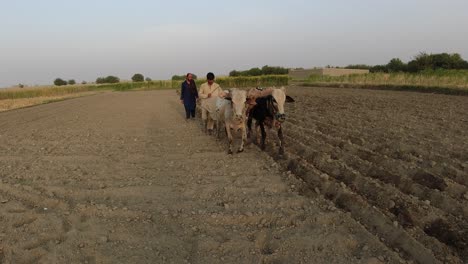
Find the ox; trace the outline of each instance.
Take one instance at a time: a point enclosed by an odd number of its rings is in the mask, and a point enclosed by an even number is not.
[[[210,118],[216,122],[216,134],[218,139],[220,136],[221,124],[225,123],[225,129],[229,143],[228,154],[233,154],[233,140],[234,142],[233,132],[240,132],[242,136],[242,142],[237,152],[243,152],[247,137],[245,122],[246,120],[246,103],[247,93],[248,92],[234,88],[230,89],[230,90],[222,92],[218,97],[206,99],[205,103],[203,107],[208,111],[208,118]]]
[[[247,124],[248,130],[248,138],[250,138],[252,121],[254,118],[256,121],[256,128],[257,142],[263,151],[265,148],[266,135],[265,126],[271,129],[273,128],[277,129],[277,132],[280,143],[279,151],[280,155],[284,154],[284,140],[282,127],[282,123],[285,121],[286,117],[284,108],[285,102],[294,102],[293,98],[286,95],[284,87],[277,89],[266,89],[267,94],[262,94],[261,97],[254,98],[254,103],[251,103],[251,107],[249,111]],[[251,90],[248,95],[255,94],[255,90]],[[259,136],[261,131],[261,143]]]
[[[235,89],[231,89],[228,94],[226,94],[224,102],[218,103],[217,110],[219,113],[219,117],[217,121],[218,136],[220,127],[219,122],[223,119],[225,124],[226,133],[228,137],[229,145],[228,154],[232,154],[233,140],[233,136],[232,132],[240,132],[242,136],[242,141],[238,150],[239,153],[244,151],[244,146],[246,142],[247,138],[245,122],[246,118],[245,112],[246,106],[247,92],[242,90]]]

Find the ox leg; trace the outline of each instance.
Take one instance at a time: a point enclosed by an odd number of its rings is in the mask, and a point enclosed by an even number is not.
[[[212,135],[214,127],[214,121],[211,116],[209,116],[207,124],[207,127],[208,135]]]
[[[266,150],[265,149],[266,133],[265,128],[263,123],[260,123],[261,135],[262,136],[261,141],[261,146],[260,146],[262,150]]]
[[[226,132],[228,139],[229,146],[228,149],[228,154],[233,154],[232,148],[233,142],[233,138],[232,133],[228,125],[226,125]]]
[[[247,121],[247,130],[248,130],[247,134],[247,138],[249,138],[250,140],[251,136],[251,129],[252,123],[252,119],[249,115],[249,117]]]
[[[279,153],[280,155],[284,155],[284,137],[282,129],[282,126],[280,126],[278,130],[278,136],[280,143]]]
[[[242,141],[238,151],[239,153],[244,151],[244,146],[247,140],[246,128],[244,125],[241,129],[242,135]]]
[[[261,131],[259,122],[257,120],[256,125],[256,142],[259,147],[261,143],[261,139],[260,137]]]
[[[220,129],[219,125],[220,127],[219,117],[218,120],[216,122],[216,136],[219,141],[220,135]]]

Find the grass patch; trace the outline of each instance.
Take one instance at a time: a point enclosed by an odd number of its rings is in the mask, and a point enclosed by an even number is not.
[[[24,88],[6,89],[0,90],[0,100],[9,99],[36,98],[34,97],[50,97],[63,96],[67,95],[93,91],[97,91],[102,90],[99,86],[93,85],[94,86],[88,85],[78,85],[74,86],[50,87]]]
[[[37,105],[45,104],[62,101],[70,99],[75,98],[92,95],[99,93],[100,92],[82,92],[84,93],[71,94],[59,96],[37,97],[32,98],[28,98],[8,99],[0,100],[0,112],[12,110],[16,109],[29,107]]]

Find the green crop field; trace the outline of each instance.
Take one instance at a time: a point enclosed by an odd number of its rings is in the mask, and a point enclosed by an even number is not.
[[[381,89],[404,90],[413,90],[425,92],[431,92],[451,94],[459,94],[468,95],[468,70],[437,70],[435,71],[424,71],[417,73],[373,73],[358,75],[336,76],[338,77],[328,76],[310,76],[303,85],[310,86],[342,87],[353,88],[368,88]]]

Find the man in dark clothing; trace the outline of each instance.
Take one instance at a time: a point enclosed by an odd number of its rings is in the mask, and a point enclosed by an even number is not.
[[[186,80],[182,83],[181,88],[181,94],[180,98],[182,105],[183,103],[185,108],[186,114],[186,119],[190,119],[190,117],[195,118],[196,106],[196,101],[198,98],[198,93],[195,82],[193,79],[193,75],[189,72],[186,76]]]

